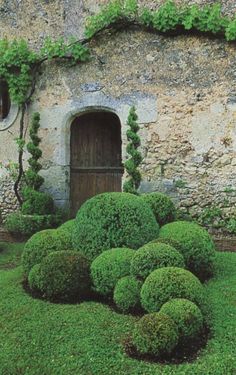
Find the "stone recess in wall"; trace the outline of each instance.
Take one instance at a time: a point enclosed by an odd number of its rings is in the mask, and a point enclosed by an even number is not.
[[[54,106],[50,108],[41,109],[41,121],[40,136],[44,139],[43,146],[43,165],[44,169],[41,173],[45,179],[43,189],[52,194],[55,200],[58,205],[69,205],[69,197],[70,189],[69,185],[70,177],[69,175],[70,171],[69,167],[70,163],[70,127],[74,118],[80,114],[88,111],[105,110],[113,112],[117,114],[121,122],[122,128],[122,149],[123,159],[125,159],[126,153],[126,123],[129,111],[132,105],[136,106],[141,128],[141,134],[145,134],[145,127],[141,124],[156,123],[157,117],[156,96],[139,92],[134,92],[118,98],[109,97],[101,91],[85,92],[81,97],[74,98],[60,105]],[[38,110],[35,105],[32,110]],[[145,139],[143,136],[143,147],[145,143]]]

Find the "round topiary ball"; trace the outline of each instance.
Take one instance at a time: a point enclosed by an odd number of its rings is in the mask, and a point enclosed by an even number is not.
[[[167,224],[161,228],[160,233],[160,238],[166,238],[171,239],[178,242],[182,247],[177,249],[181,252],[184,257],[187,268],[196,275],[203,281],[213,274],[213,268],[215,253],[215,249],[214,244],[210,236],[206,230],[197,224],[192,222],[183,221],[179,221],[171,223]]]
[[[148,242],[157,237],[159,232],[159,227],[151,210],[148,204],[135,195],[127,193],[118,193],[117,192],[100,194],[90,199],[84,203],[78,212],[76,219],[75,229],[73,239],[74,248],[83,252],[88,258],[92,260],[105,250],[118,247],[126,247],[136,249]]]
[[[142,194],[141,199],[145,201],[149,205],[153,212],[159,225],[161,226],[167,223],[174,221],[176,217],[176,209],[174,204],[170,198],[166,195],[162,193],[158,192],[155,192],[151,193]]]
[[[203,316],[198,306],[192,302],[186,299],[173,299],[165,303],[161,308],[160,312],[169,316],[175,323],[178,329],[179,336],[181,341],[186,342],[187,340],[196,338],[201,333],[203,326]]]
[[[146,354],[153,355],[158,357],[163,355],[170,354],[177,345],[178,343],[178,330],[176,325],[172,319],[169,316],[162,313],[152,313],[144,316],[136,323],[133,333],[132,337],[132,341],[137,351],[141,354]]]
[[[95,291],[105,296],[112,294],[113,291],[116,284],[119,279],[130,274],[130,264],[131,260],[134,255],[135,251],[131,249],[125,248],[116,248],[105,251],[101,254],[92,262],[91,267],[91,276],[93,285]]]
[[[86,296],[90,288],[90,276],[89,263],[85,256],[79,252],[69,251],[58,251],[51,253],[43,259],[41,263],[33,267],[29,275],[29,283],[32,288],[35,288],[41,292],[46,299],[53,300],[68,301],[75,298],[80,299]]]
[[[176,249],[169,245],[162,243],[155,242],[157,243],[149,243],[145,245],[136,251],[131,261],[131,274],[137,277],[144,279],[153,271],[158,268],[166,267],[170,266],[183,268],[185,267],[184,258]]]
[[[158,238],[151,241],[149,242],[152,243],[160,243],[167,244],[173,247],[179,252],[181,253],[182,248],[181,247],[181,243],[180,243],[177,241],[171,238],[162,238],[158,237]]]
[[[200,281],[191,272],[181,268],[173,267],[164,267],[166,268],[161,268],[154,271],[148,276],[143,285],[141,291],[141,303],[144,309],[149,312],[154,312],[159,311],[162,305],[166,302],[173,298],[184,298],[189,300],[195,303],[199,306],[204,302],[204,289]]]
[[[72,240],[73,233],[75,226],[75,219],[71,219],[62,224],[61,226],[57,228],[57,232],[58,231],[63,234],[66,238],[67,244],[68,242],[68,247],[71,249],[73,249],[73,245]]]
[[[25,244],[22,256],[22,263],[24,274],[27,276],[34,265],[41,262],[43,258],[52,252],[64,250],[71,250],[70,243],[68,243],[68,240],[62,231],[61,233],[54,229],[48,229],[35,233]]]
[[[120,279],[115,286],[113,298],[116,305],[121,311],[126,312],[134,311],[135,309],[140,308],[140,293],[142,285],[142,282],[136,278],[132,276],[125,276]]]

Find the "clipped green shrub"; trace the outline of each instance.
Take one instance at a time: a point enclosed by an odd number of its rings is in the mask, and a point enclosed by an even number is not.
[[[22,262],[23,270],[26,276],[28,275],[32,267],[36,264],[40,263],[49,253],[57,251],[66,250],[71,250],[67,241],[67,239],[62,231],[62,233],[54,229],[48,229],[39,232],[35,234],[26,242],[22,255]]]
[[[26,199],[22,205],[21,210],[22,214],[31,215],[44,215],[53,214],[54,212],[54,205],[53,198],[48,194],[31,189],[27,188],[24,192],[25,199]]]
[[[59,251],[51,253],[44,258],[41,263],[34,266],[29,275],[29,280],[30,286],[38,290],[48,299],[55,299],[63,301],[68,301],[75,298],[80,299],[88,293],[90,286],[89,263],[86,257],[81,253],[73,251]]]
[[[28,282],[31,290],[34,291],[39,291],[39,287],[40,273],[40,268],[41,264],[39,263],[37,264],[35,264],[31,269],[28,276]]]
[[[197,338],[201,332],[203,327],[203,316],[201,311],[197,305],[190,301],[186,299],[172,299],[164,304],[161,308],[159,312],[169,316],[175,323],[178,329],[179,336],[181,341],[187,341],[191,339]]]
[[[91,267],[91,276],[93,285],[95,291],[105,296],[112,294],[114,288],[118,280],[124,276],[129,275],[130,271],[130,263],[132,258],[134,254],[134,250],[126,248],[116,248],[105,251],[101,254],[92,262]]]
[[[196,275],[202,280],[204,280],[211,276],[213,272],[214,259],[215,255],[215,249],[214,244],[210,236],[206,230],[197,224],[192,222],[180,221],[167,224],[161,228],[160,233],[160,238],[166,238],[174,240],[181,244],[181,248],[177,248],[181,252],[184,257],[187,268]]]
[[[23,236],[30,237],[35,233],[47,229],[56,227],[61,223],[61,218],[57,215],[24,215],[20,212],[16,212],[8,215],[6,219],[5,226],[8,231],[13,234],[19,236]]]
[[[162,313],[152,313],[143,316],[136,324],[133,332],[132,339],[133,344],[138,352],[141,354],[145,354],[154,355],[158,357],[162,355],[170,354],[177,345],[178,343],[178,330],[176,325],[172,319],[169,316]]]
[[[165,267],[156,270],[151,273],[147,278],[144,283],[141,290],[141,303],[144,309],[149,312],[154,312],[159,311],[162,305],[168,301],[173,298],[184,298],[189,300],[195,303],[199,306],[204,302],[204,289],[200,281],[191,272],[181,268],[175,267]]]
[[[118,247],[126,247],[136,249],[148,242],[157,237],[159,232],[159,227],[149,206],[143,201],[133,194],[113,192],[100,194],[90,199],[84,203],[78,212],[76,219],[73,241],[74,247],[85,254],[88,258],[92,260],[105,250]]]
[[[72,241],[73,233],[75,225],[75,219],[71,219],[62,224],[61,226],[57,228],[57,231],[59,231],[64,234],[68,243],[68,246],[72,249],[73,249],[73,245]]]
[[[131,261],[131,274],[137,277],[144,279],[153,271],[158,268],[170,266],[184,268],[185,266],[184,259],[182,255],[174,248],[167,244],[161,243],[155,242],[157,243],[149,243],[145,245],[136,251]]]
[[[158,238],[151,241],[149,242],[152,243],[161,243],[170,245],[170,246],[175,248],[177,251],[181,253],[181,243],[177,242],[179,241],[174,240],[171,238],[162,238],[158,237]]]
[[[154,193],[150,193],[142,194],[140,198],[146,202],[149,205],[153,212],[159,225],[161,226],[167,223],[174,221],[176,216],[176,209],[174,204],[170,198],[166,195],[162,193],[158,192],[152,192]]]
[[[126,312],[133,311],[141,306],[140,303],[140,293],[142,285],[142,282],[136,278],[132,276],[125,276],[120,279],[115,286],[113,298],[116,305],[121,311]]]

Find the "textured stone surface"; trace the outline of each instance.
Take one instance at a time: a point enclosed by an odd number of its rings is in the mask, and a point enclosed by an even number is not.
[[[235,45],[224,41],[202,36],[182,36],[170,37],[133,30],[123,30],[122,32],[102,36],[91,43],[93,57],[91,62],[71,68],[62,64],[46,64],[37,85],[33,104],[29,111],[39,110],[42,118],[40,133],[42,140],[44,177],[46,178],[44,189],[52,193],[58,205],[68,205],[69,195],[70,133],[70,125],[76,115],[88,110],[103,109],[113,111],[118,114],[122,125],[122,154],[125,161],[126,132],[126,118],[131,105],[136,105],[138,112],[141,129],[142,151],[144,158],[141,168],[143,179],[140,191],[154,191],[158,190],[169,193],[181,209],[194,215],[208,207],[221,207],[227,215],[235,215],[236,192],[227,192],[227,188],[236,186],[236,90]],[[85,16],[95,13],[101,4],[108,1],[31,1],[27,0],[22,2],[14,1],[0,1],[0,11],[5,16],[0,18],[0,35],[17,36],[26,37],[34,48],[38,48],[47,34],[53,37],[74,35],[81,37],[83,32]],[[17,154],[14,140],[19,129],[16,122],[8,131],[0,133],[0,161],[16,160]],[[236,11],[235,0],[222,1],[224,14],[232,14]],[[141,1],[155,8],[163,1]],[[178,1],[178,3],[212,3],[212,1]]]

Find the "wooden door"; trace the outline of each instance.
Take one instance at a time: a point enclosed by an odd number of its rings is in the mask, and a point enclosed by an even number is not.
[[[88,113],[80,116],[73,121],[71,128],[71,215],[75,216],[78,209],[86,200],[95,195],[104,192],[121,191],[121,183],[123,171],[121,160],[121,126],[118,117],[114,114],[107,112],[97,112],[95,113]]]

